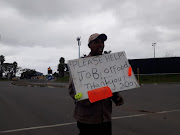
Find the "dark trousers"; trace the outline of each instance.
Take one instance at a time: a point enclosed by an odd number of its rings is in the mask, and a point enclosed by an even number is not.
[[[78,122],[77,123],[77,127],[79,128],[80,134],[78,135],[112,135],[112,129],[111,122],[106,122],[99,124],[89,124]]]

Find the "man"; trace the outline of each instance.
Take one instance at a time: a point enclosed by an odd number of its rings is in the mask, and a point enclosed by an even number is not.
[[[124,103],[123,99],[119,93],[113,93],[113,96],[109,98],[105,99],[92,103],[87,99],[85,100],[79,101],[77,102],[74,97],[76,93],[75,94],[75,90],[73,82],[71,77],[70,76],[69,89],[69,93],[71,97],[75,100],[75,104],[74,117],[77,121],[77,127],[79,128],[80,134],[78,135],[112,135],[111,121],[112,105],[112,99],[116,105],[121,105]],[[108,40],[107,39],[107,37],[105,34],[101,34],[95,33],[90,36],[88,41],[88,45],[91,51],[88,56],[88,57],[93,56],[102,55],[104,48],[104,41]]]

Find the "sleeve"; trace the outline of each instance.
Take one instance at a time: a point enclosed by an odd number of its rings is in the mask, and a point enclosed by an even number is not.
[[[70,74],[69,81],[69,87],[68,88],[69,94],[72,98],[75,102],[75,94],[76,94],[74,85],[73,80]]]
[[[117,92],[113,93],[113,94],[112,98],[111,98],[116,105],[116,106],[120,106],[120,105],[124,104],[124,99],[123,98],[120,94],[120,92]]]
[[[69,80],[69,84],[68,91],[69,89],[69,94],[75,102],[75,104],[77,104],[77,100],[75,99],[75,95],[76,93],[74,85],[73,80],[71,76],[71,74]],[[78,101],[78,103],[84,106],[90,106],[91,104],[91,103],[87,98],[86,100]]]

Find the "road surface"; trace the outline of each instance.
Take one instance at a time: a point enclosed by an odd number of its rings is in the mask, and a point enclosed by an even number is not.
[[[68,93],[67,88],[58,88],[36,87],[31,87],[19,86],[11,85],[11,82],[0,82],[0,134],[9,135],[78,135],[78,130],[76,126],[76,123],[72,116],[73,114],[74,104],[73,100],[69,97]],[[113,114],[112,123],[113,135],[161,135],[179,135],[180,133],[180,84],[151,84],[147,85],[144,85],[139,88],[131,90],[121,92],[121,93],[125,100],[125,104],[117,108],[113,103]]]

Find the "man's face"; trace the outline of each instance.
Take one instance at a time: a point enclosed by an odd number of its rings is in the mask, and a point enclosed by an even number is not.
[[[101,55],[102,55],[104,48],[104,41],[101,39],[96,39],[92,41],[91,41],[90,45],[91,53],[92,56]]]

